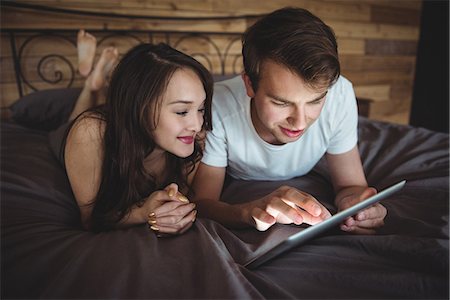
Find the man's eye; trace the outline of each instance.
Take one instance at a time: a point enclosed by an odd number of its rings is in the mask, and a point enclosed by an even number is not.
[[[273,101],[272,101],[272,103],[278,106],[286,106],[289,104],[285,102]]]
[[[324,98],[319,99],[311,102],[309,103],[313,105],[321,104]]]

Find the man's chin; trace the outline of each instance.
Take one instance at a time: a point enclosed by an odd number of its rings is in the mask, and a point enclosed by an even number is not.
[[[277,140],[276,145],[281,145],[290,143],[298,141],[303,135],[303,133],[295,137],[289,137],[283,134],[279,134],[281,135],[277,137]]]

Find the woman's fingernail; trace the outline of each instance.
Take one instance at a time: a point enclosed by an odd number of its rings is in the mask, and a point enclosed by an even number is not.
[[[157,221],[153,219],[149,219],[148,222],[149,225],[153,225],[157,223]]]
[[[177,197],[180,201],[185,203],[189,203],[189,202],[188,198],[181,194],[178,194]]]
[[[149,227],[154,231],[159,231],[159,227],[153,225],[151,226]]]
[[[170,189],[168,192],[169,197],[173,197],[175,193],[173,189]]]
[[[154,218],[155,217],[155,213],[154,212],[150,212],[152,213],[149,213],[148,217],[150,218]]]

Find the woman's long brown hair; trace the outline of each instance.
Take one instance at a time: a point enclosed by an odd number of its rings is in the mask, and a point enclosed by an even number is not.
[[[130,50],[121,60],[114,71],[109,86],[106,103],[102,108],[94,110],[97,116],[106,122],[103,144],[104,154],[101,181],[94,203],[91,226],[93,231],[102,231],[114,228],[117,223],[127,216],[134,205],[138,205],[155,190],[160,189],[172,182],[177,183],[181,188],[188,188],[187,177],[201,157],[202,150],[197,139],[195,142],[194,151],[188,158],[181,158],[166,151],[166,169],[170,173],[164,178],[156,178],[147,172],[144,166],[144,159],[157,147],[151,133],[158,123],[161,103],[168,84],[176,70],[187,68],[192,70],[196,73],[203,84],[206,94],[203,130],[211,130],[211,103],[213,88],[212,77],[205,67],[193,58],[164,44],[141,44]]]

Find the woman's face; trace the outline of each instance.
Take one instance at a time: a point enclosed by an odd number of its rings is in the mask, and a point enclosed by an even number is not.
[[[167,89],[163,97],[159,119],[156,128],[153,133],[156,144],[163,150],[184,158],[192,154],[194,150],[194,143],[197,133],[201,131],[204,120],[204,115],[206,94],[202,83],[197,74],[190,69],[186,68],[177,70],[173,75],[168,84]]]

